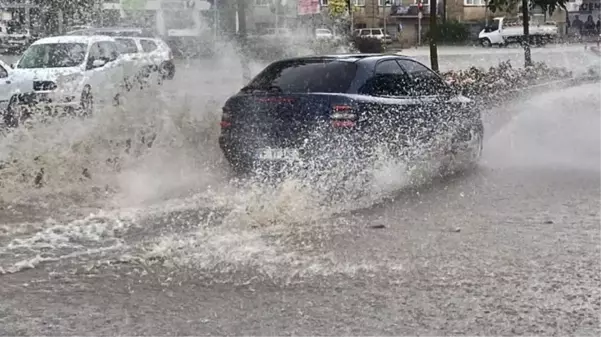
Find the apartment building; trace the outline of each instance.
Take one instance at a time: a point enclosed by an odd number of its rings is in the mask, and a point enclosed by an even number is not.
[[[246,18],[249,31],[260,33],[269,28],[280,27],[292,27],[297,25],[298,17],[297,10],[298,0],[246,0],[252,3],[252,6],[249,6]]]

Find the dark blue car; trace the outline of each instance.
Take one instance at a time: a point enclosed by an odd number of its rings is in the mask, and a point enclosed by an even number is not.
[[[476,162],[482,149],[483,127],[480,112],[471,100],[454,92],[436,72],[411,58],[395,55],[369,54],[341,55],[305,57],[282,60],[269,65],[236,94],[227,100],[223,108],[219,142],[224,155],[237,173],[251,173],[261,168],[300,167],[327,168],[332,162],[354,164],[367,163],[377,149],[385,147],[390,155],[411,160],[429,153],[441,161],[463,158],[469,165]]]

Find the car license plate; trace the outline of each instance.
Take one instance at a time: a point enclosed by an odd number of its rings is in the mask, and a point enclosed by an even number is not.
[[[297,149],[275,148],[267,148],[260,150],[258,155],[259,159],[266,160],[274,160],[289,161],[298,159],[299,155]]]

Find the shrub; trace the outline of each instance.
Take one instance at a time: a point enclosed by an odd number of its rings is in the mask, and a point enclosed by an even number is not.
[[[354,47],[361,53],[382,53],[384,50],[382,43],[379,39],[371,38],[353,37],[353,43]]]
[[[431,39],[433,33],[436,33],[439,42],[452,44],[455,43],[460,43],[464,42],[468,40],[470,34],[468,26],[460,22],[453,20],[443,23],[439,23],[436,31],[428,31],[426,34],[426,39],[429,40]]]
[[[564,68],[552,68],[543,63],[535,63],[532,67],[522,68],[513,68],[509,61],[500,63],[497,67],[492,67],[487,70],[481,68],[473,67],[465,70],[453,71],[448,71],[441,74],[446,81],[464,95],[482,101],[490,103],[501,103],[507,96],[508,92],[525,88],[532,85],[547,83],[558,80],[572,79],[579,78],[574,76],[571,72]],[[599,78],[599,73],[591,73],[590,71],[584,76]]]

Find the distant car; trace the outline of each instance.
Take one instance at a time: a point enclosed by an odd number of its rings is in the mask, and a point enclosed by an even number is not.
[[[315,29],[315,35],[316,39],[321,40],[331,40],[335,37],[334,36],[331,30],[324,28],[317,28],[319,29]]]
[[[362,29],[358,29],[354,31],[355,36],[362,38],[372,38],[380,40],[385,43],[387,44],[391,44],[393,42],[391,37],[388,33],[384,33],[384,29],[380,28],[364,28]]]
[[[480,112],[471,100],[454,92],[437,73],[413,59],[397,55],[367,54],[352,54],[295,58],[274,62],[268,66],[236,94],[228,99],[223,106],[219,143],[225,157],[237,173],[254,173],[263,168],[278,169],[310,162],[318,170],[327,166],[328,162],[336,158],[352,162],[369,162],[371,153],[380,146],[386,146],[395,157],[421,160],[415,149],[425,149],[425,153],[447,163],[464,163],[469,166],[476,162],[482,150],[483,128]],[[439,148],[435,141],[448,138],[448,148]]]
[[[22,79],[31,81],[26,92],[20,95],[17,105],[41,103],[52,108],[59,108],[73,112],[79,111],[86,115],[91,114],[95,103],[117,103],[122,92],[124,84],[124,79],[127,75],[116,41],[112,38],[107,36],[55,36],[41,39],[33,43],[23,54],[16,64],[14,70],[15,75]]]
[[[173,54],[170,47],[161,38],[125,37],[115,36],[114,38],[120,48],[120,52],[123,54],[125,59],[134,65],[143,69],[144,73],[158,71],[162,79],[172,80],[175,75],[175,66]]]
[[[31,88],[31,82],[19,77],[8,64],[0,60],[0,113],[4,114],[9,103],[11,98],[14,95],[24,92]]]

